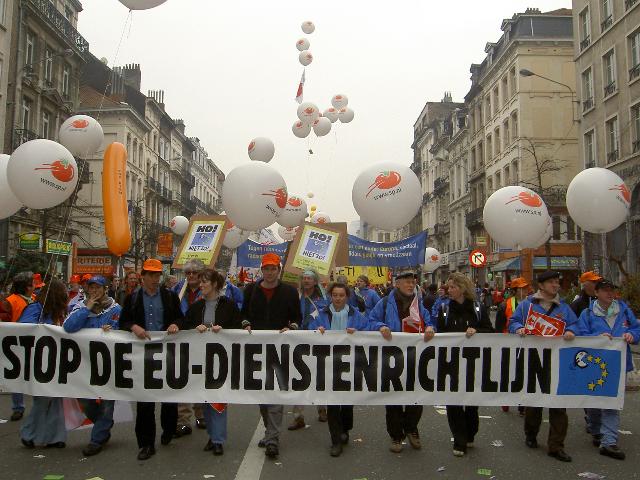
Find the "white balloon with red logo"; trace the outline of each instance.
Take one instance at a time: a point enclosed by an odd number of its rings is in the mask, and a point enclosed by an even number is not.
[[[275,147],[273,143],[269,138],[263,137],[257,137],[252,140],[249,144],[248,149],[248,155],[250,159],[256,161],[269,162],[273,158],[275,151]]]
[[[385,162],[369,166],[359,174],[353,185],[352,192],[352,202],[361,219],[371,225],[380,229],[389,231],[402,227],[411,221],[419,211],[422,203],[422,195],[420,182],[417,176],[409,167],[393,162]]]
[[[311,217],[310,222],[316,224],[322,224],[331,223],[331,219],[328,214],[327,214],[323,212],[315,212]]]
[[[533,244],[544,235],[547,230],[549,213],[546,205],[538,194],[527,188],[519,186],[507,186],[496,191],[488,198],[484,206],[483,213],[484,228],[494,241],[503,247],[521,249]]]
[[[310,46],[310,42],[305,38],[300,38],[296,43],[296,47],[299,51],[303,51],[308,50]]]
[[[67,119],[60,128],[59,133],[60,144],[66,147],[75,157],[84,158],[97,152],[103,144],[104,138],[103,130],[98,121],[91,117],[86,115],[76,115]]]
[[[428,247],[425,251],[425,257],[424,270],[428,272],[433,272],[442,265],[442,257],[439,251],[432,247]]]
[[[348,98],[346,95],[342,94],[337,94],[332,97],[331,103],[334,108],[338,110],[345,108],[348,104]]]
[[[303,66],[307,66],[311,64],[313,60],[313,56],[310,51],[306,50],[303,51],[299,53],[299,61]]]
[[[341,123],[349,123],[354,119],[354,115],[355,115],[353,110],[347,107],[346,107],[339,109],[338,115],[338,119],[339,119]]]
[[[22,203],[15,195],[10,187],[7,177],[7,168],[9,161],[10,155],[0,154],[0,219],[8,218],[16,213],[22,208]]]
[[[301,120],[297,120],[292,126],[292,131],[295,136],[299,138],[306,138],[310,134],[311,130],[311,124],[305,123]]]
[[[304,221],[307,215],[307,205],[304,199],[299,196],[292,195],[288,197],[287,204],[285,207],[278,220],[279,224],[284,227],[295,227],[301,225]]]
[[[526,244],[522,245],[522,247],[527,248],[537,248],[545,244],[551,237],[553,233],[553,225],[552,220],[550,214],[547,217],[547,226],[544,234],[533,242]]]
[[[338,109],[334,108],[335,107],[330,107],[323,112],[322,116],[329,119],[331,123],[335,123],[338,119]]]
[[[326,136],[331,130],[331,122],[328,118],[324,117],[319,117],[314,121],[313,126],[314,133],[319,137]]]
[[[248,239],[252,232],[247,230],[243,230],[234,225],[230,220],[227,220],[225,235],[223,241],[224,246],[230,249],[234,249],[238,247],[244,243]]]
[[[299,227],[298,226],[294,227],[288,227],[280,226],[278,229],[278,234],[284,241],[289,242],[293,241],[299,229]]]
[[[622,179],[609,169],[595,167],[584,170],[576,175],[569,185],[566,194],[566,205],[571,218],[585,231],[593,233],[606,233],[614,230],[627,220],[631,203],[631,192]]]
[[[188,231],[189,227],[189,219],[183,216],[174,216],[170,221],[169,226],[173,233],[177,235],[184,235]]]
[[[310,34],[314,32],[315,30],[315,26],[313,22],[311,21],[304,21],[301,26],[302,31],[306,34]]]
[[[166,2],[168,0],[120,0],[120,4],[121,3],[131,10],[145,10],[154,8]]]
[[[276,222],[287,204],[287,187],[282,175],[274,168],[263,162],[250,162],[250,163],[239,166],[230,171],[225,180],[222,191],[222,202],[228,217],[236,226],[243,230],[254,231],[267,227]]]
[[[315,120],[320,117],[320,112],[318,108],[314,103],[308,102],[304,102],[298,107],[297,111],[297,115],[300,120],[305,124],[312,125]]]
[[[7,179],[15,195],[25,206],[35,209],[43,209],[55,207],[69,198],[76,188],[78,181],[78,170],[76,162],[73,156],[64,146],[50,140],[42,139],[36,139],[22,144],[11,154],[7,168]]]

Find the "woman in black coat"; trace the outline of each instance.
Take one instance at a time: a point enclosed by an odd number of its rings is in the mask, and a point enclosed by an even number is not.
[[[186,314],[186,318],[183,325],[183,329],[195,329],[202,333],[208,332],[218,333],[223,329],[240,329],[244,327],[240,313],[234,301],[220,294],[225,282],[224,276],[212,269],[205,269],[200,275],[200,284],[201,298],[192,304]],[[222,455],[224,451],[223,446],[227,436],[227,404],[221,403],[206,403],[204,407],[204,413],[209,440],[204,448],[205,451],[213,451],[213,455]]]

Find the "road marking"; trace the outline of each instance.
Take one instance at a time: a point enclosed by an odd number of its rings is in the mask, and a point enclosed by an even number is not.
[[[261,419],[260,419],[236,474],[235,480],[259,480],[260,478],[265,459],[264,449],[258,448],[258,442],[262,439],[264,432],[264,427]]]

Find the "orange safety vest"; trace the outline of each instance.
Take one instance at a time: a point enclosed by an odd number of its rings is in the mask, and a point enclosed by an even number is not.
[[[505,306],[505,315],[507,320],[503,329],[503,333],[509,333],[509,326],[510,320],[515,311],[517,307],[517,301],[515,296],[508,298]]]
[[[11,322],[17,322],[27,305],[27,301],[21,296],[17,294],[12,294],[5,299],[10,304],[11,308]]]

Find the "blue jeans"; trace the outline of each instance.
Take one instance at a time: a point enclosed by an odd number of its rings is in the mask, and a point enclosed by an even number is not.
[[[24,395],[21,393],[13,393],[11,394],[12,398],[12,411],[15,412],[24,412],[25,408],[24,401]]]
[[[78,399],[81,406],[86,417],[94,423],[91,433],[91,438],[90,443],[98,445],[103,445],[110,437],[110,431],[113,425],[113,416],[115,400],[102,400],[98,403],[95,399]]]
[[[601,442],[601,446],[608,446],[617,445],[618,433],[620,418],[620,411],[609,409],[586,409],[588,416],[588,423],[592,435],[602,434]]]
[[[209,403],[206,403],[203,408],[204,412],[204,416],[206,423],[206,429],[212,443],[223,445],[227,437],[227,419],[228,405],[222,413],[217,412]]]

